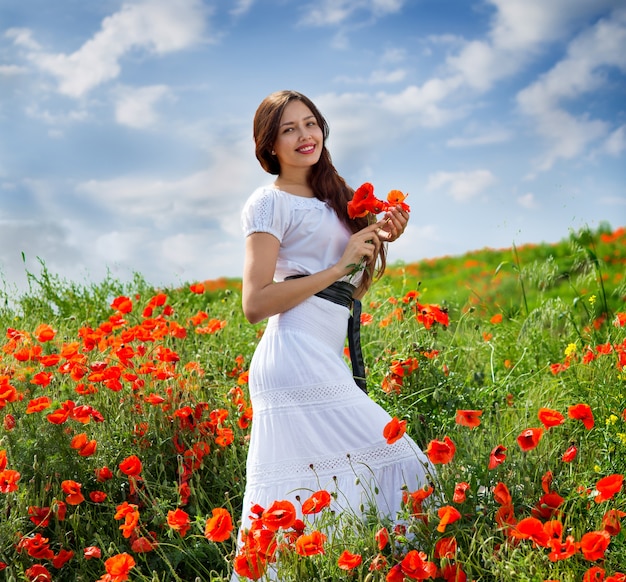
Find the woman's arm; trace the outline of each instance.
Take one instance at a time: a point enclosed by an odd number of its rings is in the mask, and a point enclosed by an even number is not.
[[[291,309],[309,297],[327,287],[350,272],[364,257],[368,260],[372,259],[381,244],[377,232],[382,225],[378,223],[366,227],[351,236],[339,262],[329,268],[309,276],[276,283],[273,280],[280,244],[272,234],[259,232],[249,235],[246,239],[245,255],[242,286],[242,305],[245,317],[252,323],[257,323],[270,316]],[[318,244],[325,245],[325,240],[320,240]]]

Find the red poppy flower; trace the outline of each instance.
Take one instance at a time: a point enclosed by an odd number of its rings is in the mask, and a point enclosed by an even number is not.
[[[192,293],[199,294],[203,294],[205,291],[205,284],[201,283],[190,284],[189,288]]]
[[[603,558],[610,542],[611,538],[610,534],[605,530],[589,532],[583,535],[580,541],[580,548],[585,559],[592,561],[598,560]]]
[[[42,343],[50,341],[55,338],[56,332],[50,325],[46,324],[39,324],[35,330],[34,334],[37,340]]]
[[[456,451],[456,447],[452,440],[447,436],[445,436],[443,441],[433,440],[429,443],[427,448],[426,453],[433,464],[448,464],[453,458]]]
[[[532,508],[531,513],[536,518],[545,520],[550,519],[558,513],[558,509],[564,501],[564,498],[555,492],[550,492],[544,494],[539,500],[536,505]]]
[[[582,582],[604,582],[606,573],[604,569],[598,566],[593,566],[586,571],[583,576]]]
[[[111,303],[111,307],[120,313],[129,313],[133,310],[133,305],[132,300],[127,297],[123,296],[119,296]]]
[[[490,454],[490,458],[488,468],[490,470],[494,469],[505,461],[506,457],[505,453],[508,449],[502,445],[498,445],[493,448]]]
[[[48,560],[53,558],[54,554],[49,545],[49,539],[43,536],[39,533],[37,533],[29,537],[22,537],[17,546],[19,552],[23,549],[27,551],[28,555],[36,559]]]
[[[501,529],[509,530],[509,529],[517,524],[517,521],[512,504],[507,504],[501,506],[497,511],[495,516],[495,520],[498,525]]]
[[[369,572],[384,570],[388,564],[386,559],[383,555],[379,553],[372,559],[369,568]]]
[[[459,482],[455,486],[453,497],[453,503],[461,503],[465,502],[466,498],[466,493],[470,487],[469,483],[465,482]]]
[[[403,491],[403,503],[408,506],[412,514],[419,517],[423,512],[422,505],[424,500],[430,496],[434,490],[430,485],[412,492]]]
[[[543,490],[546,494],[551,492],[553,490],[551,489],[553,478],[553,474],[550,470],[545,472],[541,479],[542,487]]]
[[[385,527],[381,527],[375,534],[375,538],[379,550],[383,550],[389,542],[389,532]]]
[[[624,479],[623,475],[619,474],[613,474],[599,480],[596,485],[596,488],[599,493],[595,498],[596,504],[610,499],[621,490]]]
[[[553,562],[565,560],[576,554],[579,550],[579,543],[575,542],[573,536],[567,536],[565,541],[563,543],[560,538],[558,539],[552,539],[548,542],[548,546],[551,550],[548,556],[549,560]]]
[[[590,407],[586,404],[581,403],[573,406],[569,407],[568,412],[568,416],[573,419],[582,421],[584,426],[587,430],[591,430],[594,426],[594,419],[592,411]]]
[[[93,559],[100,559],[102,554],[101,549],[96,546],[89,546],[84,548],[83,553],[86,560]]]
[[[467,578],[466,574],[463,570],[461,565],[457,563],[447,563],[442,567],[441,572],[441,576],[444,578],[445,582],[466,582]]]
[[[131,455],[122,461],[119,465],[121,472],[128,476],[137,476],[141,473],[142,469],[142,464],[139,458],[135,455]]]
[[[144,536],[142,536],[137,538],[132,542],[131,547],[132,551],[136,553],[147,553],[153,551],[157,545],[155,541]]]
[[[190,516],[183,510],[177,507],[177,509],[168,511],[167,518],[167,522],[170,528],[174,530],[174,531],[178,531],[182,538],[185,536],[190,528]]]
[[[387,444],[392,444],[399,440],[405,434],[407,421],[405,420],[400,421],[395,415],[386,425],[383,430],[383,435],[386,440]]]
[[[39,564],[36,564],[26,569],[24,573],[29,582],[52,582],[52,576],[50,572],[44,566]]]
[[[447,525],[455,522],[461,518],[460,512],[455,508],[451,506],[447,505],[439,508],[437,512],[440,519],[440,521],[437,527],[437,531],[441,532],[445,531]]]
[[[324,545],[328,536],[316,530],[307,535],[301,535],[296,541],[296,553],[302,556],[308,556],[320,554],[325,554]]]
[[[105,568],[107,573],[117,582],[123,582],[128,579],[130,571],[136,564],[135,560],[128,553],[122,553],[111,557],[105,561]]]
[[[43,396],[30,400],[27,406],[25,413],[27,414],[31,414],[42,411],[51,406],[52,401],[49,397]]]
[[[218,542],[226,541],[230,537],[233,527],[232,519],[230,513],[225,508],[214,508],[212,511],[212,516],[206,523],[204,535],[209,541]]]
[[[496,502],[501,505],[507,505],[512,503],[512,498],[509,489],[504,483],[500,482],[494,487],[493,495]]]
[[[74,552],[70,550],[61,549],[57,555],[53,557],[52,564],[55,568],[59,569],[66,563],[73,558]]]
[[[542,523],[539,519],[532,517],[528,517],[519,521],[512,533],[513,537],[521,539],[530,539],[537,545],[541,547],[547,547],[550,537],[545,531]]]
[[[124,523],[119,528],[125,538],[129,538],[135,534],[135,530],[139,523],[139,512],[136,504],[129,504],[126,501],[116,507],[116,512],[113,519],[120,520],[124,519]]]
[[[302,506],[302,513],[305,515],[314,514],[319,512],[330,505],[331,497],[329,493],[325,490],[321,490],[314,493],[306,500],[304,502]]]
[[[365,216],[369,213],[378,214],[388,208],[388,204],[376,198],[374,194],[374,188],[372,184],[366,182],[357,188],[354,193],[353,197],[348,204],[348,214],[350,218],[356,218]]]
[[[357,567],[362,563],[362,556],[359,554],[354,554],[346,550],[345,549],[338,559],[338,567],[343,570],[347,571],[352,570]]]
[[[96,490],[97,491],[92,491],[89,493],[89,497],[92,502],[96,503],[100,503],[104,502],[107,498],[107,494],[105,492]]]
[[[621,530],[621,518],[626,517],[626,513],[620,510],[615,509],[611,509],[604,514],[602,521],[603,529],[609,532],[610,536],[615,536],[619,534]]]
[[[84,497],[81,492],[82,485],[76,481],[70,480],[66,480],[61,483],[62,490],[66,495],[66,502],[70,505],[78,505],[84,501]]]
[[[52,514],[50,507],[46,507],[28,506],[28,514],[30,517],[30,521],[34,523],[37,527],[47,527],[50,522],[50,518]]]
[[[399,190],[394,189],[389,192],[387,196],[387,201],[390,207],[393,206],[400,206],[405,212],[410,212],[410,207],[404,202],[408,195],[409,194],[405,194]]]
[[[525,452],[529,451],[537,447],[538,444],[541,439],[543,432],[542,428],[528,428],[523,431],[517,438],[517,442],[521,449]]]
[[[403,574],[413,580],[423,580],[435,577],[437,572],[436,566],[433,562],[429,562],[425,553],[414,550],[410,550],[400,564]]]
[[[281,501],[274,501],[271,506],[262,513],[261,519],[266,528],[273,532],[278,531],[278,529],[287,529],[292,526],[296,518],[296,511],[294,506],[289,500],[283,500]]]
[[[435,545],[434,556],[438,559],[446,558],[449,559],[454,559],[457,551],[457,540],[453,537],[444,537],[437,541]]]
[[[538,417],[540,421],[544,426],[546,430],[554,426],[557,426],[564,423],[565,419],[563,415],[559,412],[555,410],[547,408],[540,408],[538,412]]]
[[[266,562],[261,555],[256,552],[250,551],[244,551],[236,555],[233,561],[233,570],[240,576],[254,580],[258,580],[264,575],[266,567]]]
[[[479,427],[480,423],[480,417],[484,412],[481,410],[457,410],[455,420],[457,424],[471,428]]]
[[[571,445],[565,452],[562,457],[562,461],[565,462],[570,462],[574,460],[577,455],[578,450],[576,446],[575,445]]]
[[[113,478],[113,473],[108,467],[104,466],[105,467],[95,469],[95,474],[97,482],[104,482],[108,480]]]
[[[395,564],[389,571],[386,576],[385,579],[386,582],[405,582],[405,575],[402,569],[401,564]]]
[[[39,372],[32,377],[30,381],[33,385],[38,385],[45,388],[51,383],[53,376],[52,372]]]
[[[17,483],[22,475],[19,472],[11,469],[5,469],[0,472],[0,493],[9,493],[17,490],[18,486]]]
[[[57,500],[54,505],[54,510],[56,517],[58,521],[64,521],[66,516],[67,506],[65,502]]]

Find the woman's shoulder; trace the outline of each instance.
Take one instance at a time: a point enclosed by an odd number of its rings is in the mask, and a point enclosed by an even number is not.
[[[285,207],[293,209],[303,207],[309,208],[325,204],[318,199],[298,196],[282,190],[272,184],[259,187],[251,194],[246,203],[246,206],[263,206],[269,204],[273,206],[279,205]]]

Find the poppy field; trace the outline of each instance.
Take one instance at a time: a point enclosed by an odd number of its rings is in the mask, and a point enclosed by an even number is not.
[[[252,507],[253,526],[237,541],[245,474],[247,444],[254,416],[247,392],[247,369],[265,324],[249,325],[241,312],[240,281],[224,279],[155,290],[139,274],[127,284],[110,277],[97,284],[66,282],[47,270],[28,275],[29,289],[19,295],[0,289],[0,572],[6,581],[155,582],[227,582],[234,570],[245,580],[399,582],[415,580],[454,581],[613,582],[626,581],[626,405],[626,229],[602,225],[597,231],[581,230],[558,243],[483,250],[461,256],[391,266],[364,298],[361,331],[370,395],[393,416],[383,435],[389,443],[410,434],[437,468],[433,482],[418,491],[403,491],[404,502],[392,520],[365,506],[364,517],[329,509],[337,491],[313,491],[296,506],[278,498],[270,507]]]

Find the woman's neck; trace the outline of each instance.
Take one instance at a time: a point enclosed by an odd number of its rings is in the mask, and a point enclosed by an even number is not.
[[[274,182],[274,186],[279,189],[288,193],[298,196],[311,198],[315,195],[308,182],[307,176],[306,174],[292,175],[288,175],[280,174]]]

